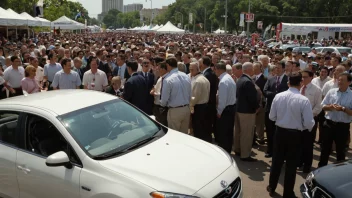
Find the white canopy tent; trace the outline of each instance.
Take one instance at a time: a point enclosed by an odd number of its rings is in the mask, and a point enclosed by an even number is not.
[[[219,28],[218,30],[214,31],[214,33],[219,34],[224,34],[225,32],[226,31],[222,30]]]
[[[27,19],[24,18],[16,13],[16,14],[13,13],[0,7],[0,25],[7,26],[23,26],[28,25]]]
[[[155,26],[150,30],[155,31],[156,31],[162,27],[162,26],[157,25]]]
[[[185,30],[178,28],[169,21],[166,24],[155,32],[159,33],[184,33],[185,31]]]
[[[52,22],[52,29],[57,28],[59,28],[65,30],[70,30],[85,29],[85,25],[77,22],[65,16],[63,16]]]
[[[41,23],[41,26],[46,27],[51,27],[51,22],[49,20],[42,18],[36,17],[34,18],[40,21],[41,21],[42,25]]]
[[[31,26],[42,26],[42,22],[40,20],[33,17],[26,12],[21,13],[20,15],[28,20],[28,25]]]

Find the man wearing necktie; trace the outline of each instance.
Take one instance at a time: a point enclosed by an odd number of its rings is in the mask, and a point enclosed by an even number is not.
[[[122,94],[123,99],[124,99],[140,109],[146,113],[149,109],[149,104],[147,103],[147,99],[150,94],[149,93],[147,85],[145,80],[142,76],[137,73],[138,65],[139,64],[135,61],[131,61],[127,63],[127,68],[129,75],[130,73],[131,78],[129,78],[125,84],[124,89],[123,96]]]
[[[256,133],[258,140],[258,141],[260,144],[264,144],[264,134],[265,114],[265,109],[264,111],[265,103],[265,98],[262,97],[262,95],[261,96],[262,98],[258,113],[256,115],[256,124],[255,130],[256,128]],[[253,65],[253,69],[255,77],[255,84],[260,88],[261,94],[263,93],[264,88],[266,81],[267,83],[267,78],[263,75],[262,70],[262,64],[259,62],[254,62]]]
[[[308,131],[307,129],[302,132],[302,146],[303,144],[300,160],[298,167],[301,167],[303,164],[303,172],[305,173],[309,173],[312,165],[313,153],[313,145],[317,128],[318,121],[317,117],[321,111],[322,109],[321,103],[322,101],[322,93],[321,89],[317,86],[311,83],[312,80],[314,76],[313,72],[307,69],[305,69],[302,73],[302,82],[303,86],[300,91],[302,95],[303,95],[308,98],[312,107],[313,116],[315,121],[315,124],[312,130],[313,131]]]
[[[116,59],[117,66],[114,68],[113,72],[113,76],[120,76],[120,77],[122,80],[125,79],[125,69],[126,71],[125,56],[123,54],[119,54]]]
[[[147,59],[143,59],[142,66],[142,71],[138,72],[138,74],[143,76],[146,81],[148,89],[148,94],[153,89],[154,83],[154,74],[150,72],[150,61]],[[153,113],[153,108],[154,98],[153,96],[149,94],[147,98],[146,97],[147,103],[147,108],[146,112],[148,115],[152,115]]]
[[[284,72],[285,64],[284,62],[279,62],[274,66],[274,70],[276,74],[276,75],[270,78],[269,78],[264,87],[263,94],[267,99],[267,101],[265,111],[265,122],[267,137],[267,143],[268,145],[265,157],[268,158],[272,157],[273,145],[273,139],[275,131],[275,122],[274,122],[269,119],[269,115],[272,102],[277,94],[287,90],[288,88],[288,78],[285,74]]]

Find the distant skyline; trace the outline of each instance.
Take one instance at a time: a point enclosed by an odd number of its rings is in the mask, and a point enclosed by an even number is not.
[[[84,8],[88,10],[89,14],[90,17],[94,17],[97,18],[97,15],[101,13],[102,11],[102,0],[75,0],[82,4]],[[162,6],[166,6],[170,4],[175,2],[177,0],[152,0],[153,8],[161,8]],[[146,3],[146,0],[124,0],[124,5],[136,3],[140,3],[143,4],[143,8],[151,9],[151,4],[150,0],[148,0]]]

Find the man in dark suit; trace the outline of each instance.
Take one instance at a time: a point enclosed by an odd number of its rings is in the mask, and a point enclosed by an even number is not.
[[[148,90],[148,94],[153,89],[154,85],[154,78],[155,78],[154,74],[150,72],[150,61],[147,59],[143,59],[142,66],[142,71],[137,73],[142,76],[146,81]],[[153,113],[153,108],[154,98],[150,93],[146,99],[147,101],[147,108],[146,112],[148,115],[152,115]]]
[[[272,157],[273,145],[273,139],[276,128],[275,123],[269,119],[269,115],[271,107],[273,100],[276,95],[277,94],[282,92],[288,90],[288,78],[285,74],[284,72],[285,64],[284,62],[279,62],[274,67],[276,75],[268,79],[264,87],[263,94],[267,99],[267,101],[265,111],[265,123],[268,142],[267,153],[266,151],[265,157],[269,158]]]
[[[74,66],[72,70],[77,72],[82,82],[84,73],[85,72],[84,69],[80,68],[82,67],[82,60],[78,57],[77,57],[73,60]],[[83,89],[83,85],[82,86],[81,84],[80,89]]]
[[[216,102],[216,96],[218,88],[219,80],[215,73],[214,72],[210,67],[212,63],[212,61],[209,57],[205,56],[199,60],[199,65],[200,69],[203,74],[208,80],[210,83],[210,91],[208,104],[207,111],[207,115],[205,116],[206,120],[207,126],[203,128],[210,131],[205,132],[208,134],[214,133],[215,139],[216,141],[217,137],[215,133],[216,131],[216,121],[217,117]]]
[[[110,80],[112,76],[112,72],[111,69],[108,64],[109,63],[104,63],[102,60],[103,55],[103,51],[102,50],[98,50],[100,51],[97,51],[96,56],[98,59],[99,60],[98,69],[104,71],[109,81],[109,78]]]
[[[266,81],[267,83],[267,78],[263,75],[262,70],[262,66],[261,62],[254,62],[253,65],[254,74],[254,78],[253,79],[255,83],[260,90],[260,93],[258,94],[261,98],[259,110],[256,116],[256,122],[255,126],[256,132],[254,136],[254,142],[252,143],[255,143],[255,141],[258,137],[258,139],[259,144],[264,144],[264,134],[265,114],[265,109],[264,111],[265,103],[265,99],[263,96],[263,92]]]
[[[245,62],[242,66],[243,73],[237,82],[237,86],[236,97],[237,97],[236,104],[235,128],[234,145],[235,153],[241,156],[241,160],[251,162],[257,160],[253,158],[251,156],[252,143],[254,134],[254,130],[256,114],[258,112],[259,108],[258,94],[254,83],[251,77],[253,76],[253,64],[249,62]]]
[[[124,86],[124,90],[122,98],[139,108],[141,110],[145,112],[147,111],[148,107],[147,100],[146,100],[149,95],[148,89],[146,81],[143,76],[139,75],[137,72],[138,67],[138,63],[135,61],[131,61],[127,63],[127,69],[129,73],[131,76],[127,81]]]

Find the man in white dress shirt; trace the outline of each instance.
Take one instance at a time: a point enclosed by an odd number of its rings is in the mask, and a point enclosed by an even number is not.
[[[320,76],[317,77],[313,79],[311,83],[317,86],[322,90],[323,90],[324,85],[329,81],[332,79],[327,75],[329,74],[329,70],[328,67],[324,67],[326,66],[322,67],[321,66],[320,72]],[[318,119],[319,132],[319,136],[318,143],[321,143],[322,141],[322,134],[321,132],[323,128],[323,124],[325,120],[325,112],[326,111],[322,110],[317,117]]]
[[[341,73],[345,72],[345,67],[341,65],[339,65],[335,68],[333,76],[333,79],[325,83],[325,84],[322,89],[323,98],[324,97],[325,97],[329,90],[334,89],[332,88],[337,88],[338,86],[338,77]]]
[[[326,82],[330,81],[331,79],[328,75],[329,71],[327,67],[324,67],[320,69],[320,76],[317,77],[313,79],[311,83],[317,86],[321,89],[323,89],[323,85],[324,86]]]
[[[273,152],[272,164],[270,174],[268,190],[270,196],[273,196],[278,183],[283,163],[286,159],[285,168],[285,176],[283,197],[288,198],[295,197],[293,189],[294,189],[296,174],[296,169],[298,162],[299,152],[297,152],[302,145],[302,131],[305,130],[311,131],[314,125],[314,121],[312,108],[309,99],[301,95],[299,90],[302,80],[302,75],[298,72],[292,72],[289,77],[289,90],[276,95],[273,101],[270,112],[269,117],[271,120],[276,122],[276,132],[274,137],[275,141]]]
[[[168,72],[167,71],[167,67],[166,62],[160,62],[162,63],[158,63],[158,65],[157,69],[160,76],[157,81],[154,87],[151,91],[150,94],[154,96],[154,100],[153,113],[156,118],[157,121],[165,126],[168,126],[167,119],[167,113],[168,109],[167,108],[163,108],[160,104],[161,96],[161,88],[163,79],[167,76]]]
[[[223,63],[219,63],[215,65],[215,70],[214,70],[216,74],[220,79],[218,91],[217,118],[216,125],[217,134],[218,138],[217,137],[218,145],[229,153],[231,153],[233,140],[233,133],[235,113],[236,95],[236,85],[234,81],[230,75],[226,71],[226,65]]]
[[[318,122],[318,116],[322,109],[321,103],[322,101],[322,93],[321,89],[317,86],[311,83],[314,74],[311,70],[305,69],[302,73],[302,79],[303,85],[300,91],[302,95],[306,96],[309,100],[311,104],[314,118],[315,122],[315,124],[312,130],[313,131],[304,130],[302,136],[303,134],[303,142],[302,155],[301,160],[298,166],[301,167],[303,164],[303,172],[305,173],[309,173],[311,169],[313,157],[313,146],[316,135],[317,126]]]

